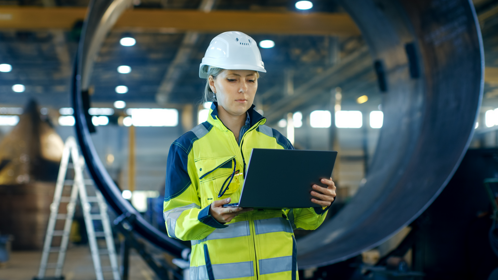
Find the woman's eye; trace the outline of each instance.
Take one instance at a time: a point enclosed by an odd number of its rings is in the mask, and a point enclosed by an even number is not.
[[[230,82],[233,82],[237,80],[234,79],[226,79]]]
[[[249,80],[249,82],[253,83],[254,82],[256,81],[254,80]]]

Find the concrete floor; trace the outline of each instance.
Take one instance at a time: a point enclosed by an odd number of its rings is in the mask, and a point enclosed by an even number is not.
[[[11,252],[10,258],[8,262],[0,267],[0,280],[27,280],[37,276],[41,258],[41,251],[19,251],[15,252]],[[93,264],[91,257],[89,246],[76,246],[68,249],[64,266],[63,273],[66,280],[87,280],[96,279]],[[152,271],[134,250],[130,251],[130,262],[129,279],[156,279]],[[104,274],[105,279],[112,279],[112,275],[108,273]],[[53,276],[53,270],[48,270],[46,276]],[[109,263],[102,258],[102,265],[104,266]]]

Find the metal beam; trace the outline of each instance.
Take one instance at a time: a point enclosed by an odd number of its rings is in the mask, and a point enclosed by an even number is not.
[[[349,77],[355,76],[357,74],[372,66],[371,59],[366,46],[364,46],[359,48],[359,49],[330,68],[304,84],[297,87],[294,91],[294,95],[283,98],[272,105],[272,110],[264,115],[268,119],[268,123],[273,123],[281,119],[287,112],[293,112],[295,108],[323,93],[326,88],[332,88],[338,85]]]
[[[300,34],[344,36],[360,35],[359,30],[349,15],[336,13],[310,13],[306,14],[294,13],[259,12],[237,11],[217,11],[208,13],[196,10],[180,10],[136,9],[125,11],[115,24],[113,29],[142,30],[164,32],[200,32],[215,33],[227,30],[227,22],[230,22],[230,29],[255,34],[279,34],[296,35]],[[71,29],[76,21],[84,19],[87,8],[60,8],[24,7],[0,6],[0,29],[27,29],[31,30],[44,29]]]
[[[156,101],[162,105],[166,105],[169,101],[169,97],[178,79],[183,71],[183,66],[187,64],[191,54],[195,47],[195,43],[197,42],[199,35],[197,32],[186,32],[186,33],[173,61],[168,68],[164,77],[163,78],[156,94]],[[214,5],[215,0],[202,0],[198,10],[205,13],[209,13]]]

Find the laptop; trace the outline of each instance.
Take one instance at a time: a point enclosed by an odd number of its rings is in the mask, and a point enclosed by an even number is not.
[[[277,149],[255,149],[252,150],[240,198],[238,203],[226,204],[223,207],[239,207],[265,209],[299,208],[318,207],[319,205],[311,202],[311,192],[313,184],[324,186],[320,181],[323,178],[330,178],[332,173],[337,153],[336,151],[289,150]]]

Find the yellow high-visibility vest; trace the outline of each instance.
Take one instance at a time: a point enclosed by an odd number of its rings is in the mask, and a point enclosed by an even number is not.
[[[317,208],[271,210],[256,210],[239,215],[228,224],[221,224],[210,215],[210,206],[213,201],[231,197],[231,203],[238,202],[244,180],[246,165],[253,148],[294,149],[289,141],[277,131],[265,125],[266,119],[254,110],[254,106],[247,111],[248,120],[242,131],[239,142],[234,135],[219,119],[217,113],[217,104],[213,103],[208,116],[208,120],[183,135],[172,144],[168,156],[164,210],[164,216],[169,237],[186,241],[190,239],[192,246],[190,261],[190,279],[200,280],[225,279],[241,280],[258,279],[262,280],[297,279],[296,246],[293,229],[299,228],[313,231],[323,223],[328,209]],[[235,175],[223,196],[218,197],[222,185],[235,171]]]

